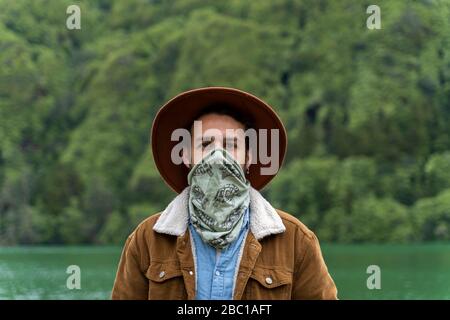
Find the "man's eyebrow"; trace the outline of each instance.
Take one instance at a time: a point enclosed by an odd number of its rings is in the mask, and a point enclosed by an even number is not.
[[[207,136],[201,135],[195,138],[196,143],[198,141],[210,141],[215,140],[215,136]],[[239,140],[240,136],[239,135],[235,136],[230,136],[228,135],[223,137],[223,141],[235,141]]]

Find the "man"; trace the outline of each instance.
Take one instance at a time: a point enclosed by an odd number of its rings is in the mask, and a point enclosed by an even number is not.
[[[280,119],[269,105],[251,94],[236,89],[220,87],[208,87],[185,92],[172,99],[161,108],[155,118],[152,129],[152,150],[155,163],[162,177],[179,195],[159,214],[152,215],[140,224],[127,240],[121,256],[112,294],[112,299],[337,299],[337,290],[323,259],[318,240],[314,234],[296,218],[287,213],[273,208],[259,192],[276,174],[285,156],[287,141],[285,129]],[[181,144],[179,137],[185,137]],[[272,150],[269,157],[266,150]]]

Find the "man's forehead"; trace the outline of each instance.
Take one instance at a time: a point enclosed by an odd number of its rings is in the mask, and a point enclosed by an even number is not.
[[[194,122],[192,126],[191,131],[193,135],[193,138],[206,140],[211,138],[218,139],[222,138],[226,139],[233,138],[239,138],[245,136],[245,128],[243,124],[228,116],[218,115],[212,114],[208,114],[203,116],[196,120]]]

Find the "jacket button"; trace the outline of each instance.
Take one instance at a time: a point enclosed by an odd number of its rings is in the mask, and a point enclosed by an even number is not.
[[[271,285],[273,282],[272,278],[268,277],[265,279],[265,280],[267,284]]]
[[[165,271],[161,271],[159,274],[159,278],[163,278],[165,275]]]
[[[191,269],[189,272],[190,275],[193,275],[193,271]]]

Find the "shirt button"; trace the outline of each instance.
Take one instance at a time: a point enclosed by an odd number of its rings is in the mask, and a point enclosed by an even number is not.
[[[163,278],[165,275],[165,271],[161,271],[159,274],[159,278]]]
[[[220,276],[220,271],[217,270],[215,273],[216,276]]]
[[[265,280],[267,284],[271,285],[273,282],[272,278],[268,277],[265,279]]]

